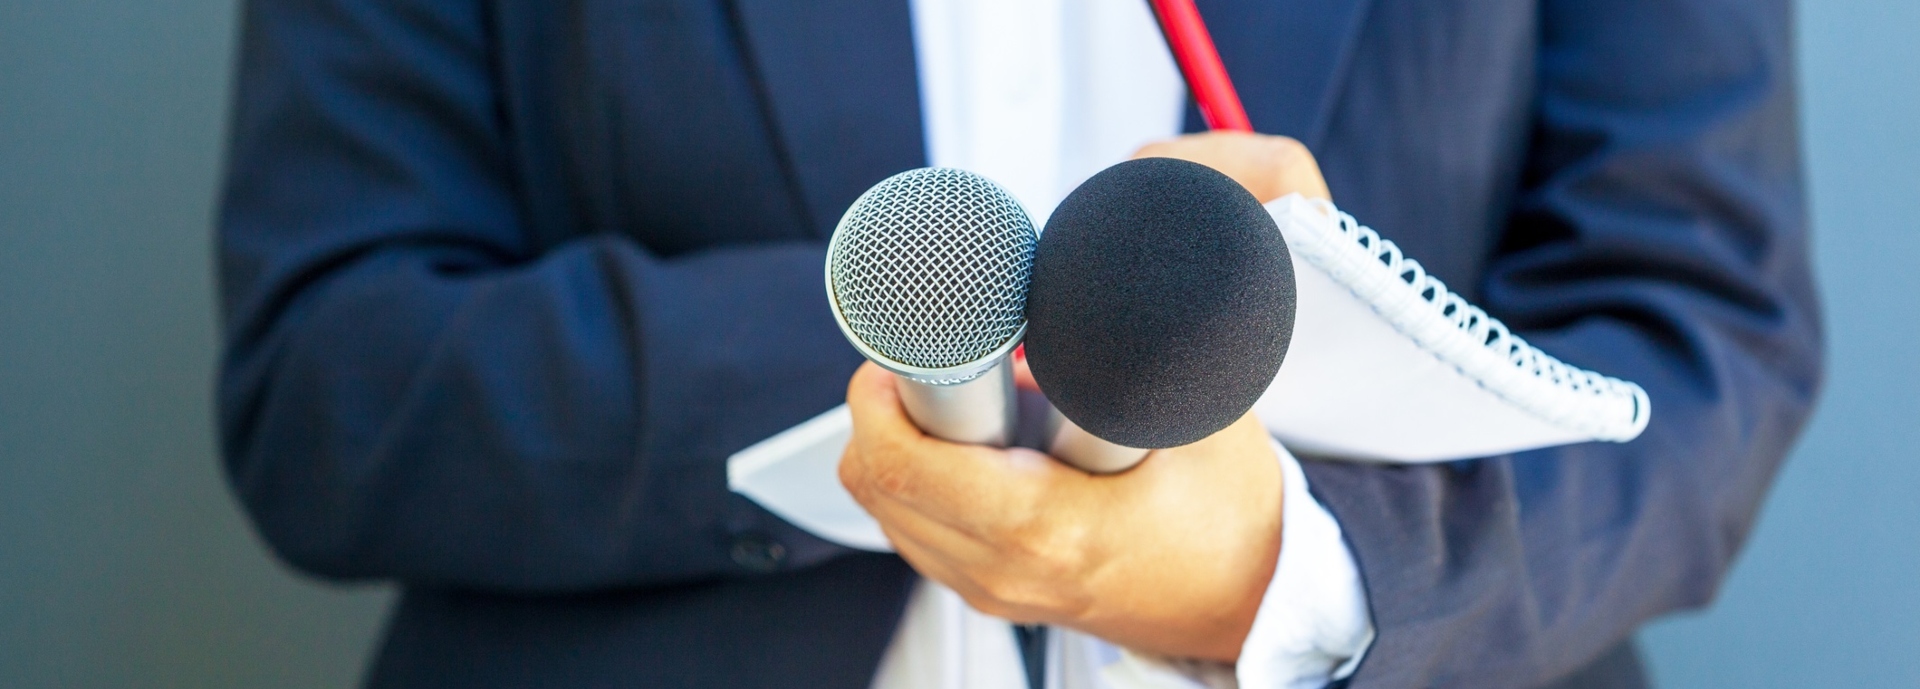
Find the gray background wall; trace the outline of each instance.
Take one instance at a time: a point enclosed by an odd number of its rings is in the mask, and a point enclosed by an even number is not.
[[[1825,293],[1829,383],[1813,422],[1771,496],[1759,528],[1710,613],[1659,623],[1642,636],[1659,677],[1669,687],[1920,687],[1920,38],[1920,3],[1913,0],[1810,0],[1799,3],[1804,142],[1813,202],[1816,269]]]
[[[216,345],[208,242],[235,17],[233,0],[12,0],[0,3],[0,687],[345,687],[357,677],[389,596],[383,589],[327,587],[292,575],[271,560],[240,518],[219,477],[211,433],[210,379]],[[1802,3],[1806,141],[1831,339],[1831,384],[1815,423],[1781,480],[1753,542],[1712,612],[1658,623],[1643,635],[1656,672],[1665,687],[1920,686],[1920,445],[1920,266],[1920,40],[1920,4],[1907,0],[1824,0]]]
[[[385,606],[379,591],[327,588],[295,577],[272,561],[245,525],[218,472],[212,433],[211,378],[216,346],[209,233],[236,16],[233,0],[0,0],[0,687],[344,687],[353,685]]]

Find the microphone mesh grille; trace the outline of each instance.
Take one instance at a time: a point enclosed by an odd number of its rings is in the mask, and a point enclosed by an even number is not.
[[[916,368],[943,369],[981,361],[1019,334],[1025,323],[1025,304],[1037,236],[1030,219],[1015,199],[987,178],[958,169],[922,168],[891,176],[863,194],[840,220],[828,257],[829,282],[840,316],[857,339],[887,358]]]

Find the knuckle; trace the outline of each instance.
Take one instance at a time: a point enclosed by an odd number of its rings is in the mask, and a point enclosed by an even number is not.
[[[905,496],[910,495],[914,482],[912,474],[906,467],[906,463],[900,462],[890,462],[872,470],[868,483],[886,494],[897,496]]]
[[[1014,608],[989,594],[976,593],[962,594],[962,598],[969,606],[980,612],[993,617],[1010,620],[1017,615]]]
[[[837,469],[837,476],[843,487],[857,499],[864,500],[867,496],[869,489],[864,461],[850,448],[842,458]]]
[[[1295,167],[1314,164],[1314,157],[1310,150],[1301,142],[1293,138],[1282,136],[1276,136],[1271,139],[1276,159],[1285,167]]]
[[[981,582],[980,601],[969,600],[969,604],[988,614],[1015,622],[1035,622],[1053,619],[1064,619],[1075,615],[1082,606],[1070,587],[1060,583],[1024,577],[1004,576]]]
[[[895,439],[878,435],[857,439],[840,464],[840,480],[852,491],[863,491],[868,495],[879,493],[901,495],[911,488],[914,481],[912,462],[906,461],[908,454],[904,445]]]
[[[1035,587],[1011,580],[1005,577],[997,577],[981,583],[988,603],[994,610],[982,610],[995,616],[1010,619],[1017,617],[1031,617],[1031,610],[1044,608],[1044,596]]]
[[[1046,576],[1064,578],[1076,576],[1086,560],[1085,545],[1087,535],[1073,524],[1045,518],[1028,520],[1014,528],[1012,540],[1021,558]]]

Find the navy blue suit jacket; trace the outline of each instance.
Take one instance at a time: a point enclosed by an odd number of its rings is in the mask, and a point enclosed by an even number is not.
[[[807,536],[725,489],[724,458],[836,403],[859,359],[830,320],[821,285],[823,242],[837,216],[868,184],[924,161],[908,10],[905,0],[251,0],[247,5],[219,242],[227,343],[220,385],[222,435],[232,484],[267,542],[292,565],[327,578],[398,580],[404,591],[368,680],[376,686],[866,686],[913,578],[894,557],[853,553]],[[1353,687],[1533,687],[1557,682],[1632,683],[1620,644],[1650,617],[1711,600],[1818,388],[1819,332],[1808,268],[1786,0],[1201,0],[1257,128],[1302,139],[1318,154],[1338,202],[1550,353],[1647,387],[1656,410],[1644,437],[1626,445],[1588,444],[1432,467],[1307,463],[1316,494],[1343,524],[1366,582],[1378,638]]]

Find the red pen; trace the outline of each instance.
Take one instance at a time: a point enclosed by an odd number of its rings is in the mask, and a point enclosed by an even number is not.
[[[1252,132],[1253,128],[1207,29],[1193,0],[1148,0],[1159,22],[1163,34],[1209,129]]]

